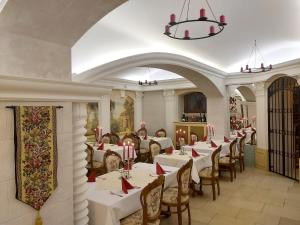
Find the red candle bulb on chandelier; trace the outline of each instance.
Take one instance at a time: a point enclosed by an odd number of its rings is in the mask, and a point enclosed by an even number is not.
[[[214,35],[215,34],[215,30],[214,26],[210,26],[210,35]]]
[[[204,18],[205,16],[205,10],[206,9],[202,8],[200,10],[200,18]]]
[[[221,24],[225,24],[225,17],[226,16],[222,15],[220,17],[220,22]]]
[[[189,32],[189,30],[185,30],[184,35],[184,39],[190,39]]]
[[[170,26],[166,25],[165,28],[165,34],[169,35],[170,33]]]
[[[174,13],[170,15],[170,24],[177,22],[176,21],[176,15]]]

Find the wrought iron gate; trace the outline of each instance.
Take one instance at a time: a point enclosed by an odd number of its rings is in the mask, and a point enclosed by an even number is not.
[[[268,89],[268,112],[269,158],[269,170],[282,175],[297,180],[297,165],[299,154],[299,137],[296,138],[298,129],[299,131],[299,108],[296,108],[296,104],[299,103],[299,97],[297,81],[290,77],[281,77],[273,82]]]

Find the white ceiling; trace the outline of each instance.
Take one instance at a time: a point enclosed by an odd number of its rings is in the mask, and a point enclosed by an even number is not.
[[[124,70],[119,73],[109,77],[108,79],[120,79],[132,81],[146,81],[144,80],[151,81],[155,80],[159,81],[168,80],[180,79],[184,79],[184,78],[174,73],[164,70],[155,68],[143,67],[137,67],[125,70]]]
[[[183,0],[130,0],[107,15],[91,28],[72,48],[72,67],[73,73],[79,73],[114,60],[137,54],[152,52],[168,52],[187,56],[206,64],[227,72],[239,71],[240,66],[247,62],[255,39],[257,40],[259,49],[264,57],[266,64],[274,64],[300,58],[300,31],[298,27],[300,19],[300,1],[294,0],[225,0],[213,0],[209,1],[216,15],[225,14],[228,25],[222,33],[212,38],[193,41],[180,41],[171,39],[162,34],[165,26],[169,19],[169,15],[174,12],[178,16]],[[190,16],[198,17],[198,10],[203,6],[207,8],[204,0],[191,0]],[[190,31],[191,36],[197,31]]]

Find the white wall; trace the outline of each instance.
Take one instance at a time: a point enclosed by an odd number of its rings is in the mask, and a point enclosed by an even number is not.
[[[73,224],[73,163],[72,140],[72,103],[52,102],[54,103],[38,102],[34,103],[30,102],[22,103],[22,105],[35,105],[39,104],[46,105],[62,105],[64,109],[57,109],[57,137],[58,159],[58,185],[56,190],[48,200],[41,210],[41,215],[45,225],[69,225]],[[6,109],[5,106],[10,105],[19,105],[19,102],[1,102],[0,104],[0,116],[1,120],[0,127],[0,146],[1,144],[0,154],[0,225],[16,225],[20,224],[25,225],[33,225],[36,215],[36,211],[29,206],[15,199],[15,179],[14,156],[13,115],[12,109]]]
[[[149,135],[154,135],[156,130],[160,129],[161,128],[165,128],[165,109],[164,104],[165,106],[165,100],[163,95],[163,91],[152,91],[150,92],[144,92],[143,103],[143,110],[142,117],[145,122],[146,122],[146,127],[148,131]]]

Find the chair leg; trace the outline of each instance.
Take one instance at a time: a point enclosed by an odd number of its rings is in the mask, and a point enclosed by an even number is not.
[[[200,182],[199,191],[199,195],[203,195],[202,186],[202,179],[200,177]]]
[[[186,207],[187,207],[188,213],[188,224],[191,225],[191,216],[189,202]]]
[[[232,166],[229,167],[230,173],[230,179],[232,183],[233,181],[233,170]]]
[[[233,165],[234,177],[236,180],[236,168],[234,163]]]
[[[240,168],[240,172],[242,172],[243,164],[242,166],[243,163],[241,159],[239,160]]]
[[[212,184],[213,198],[213,200],[216,200],[215,185],[215,181],[213,181]]]
[[[178,225],[182,225],[182,214],[181,205],[178,205],[177,207],[178,221]]]

